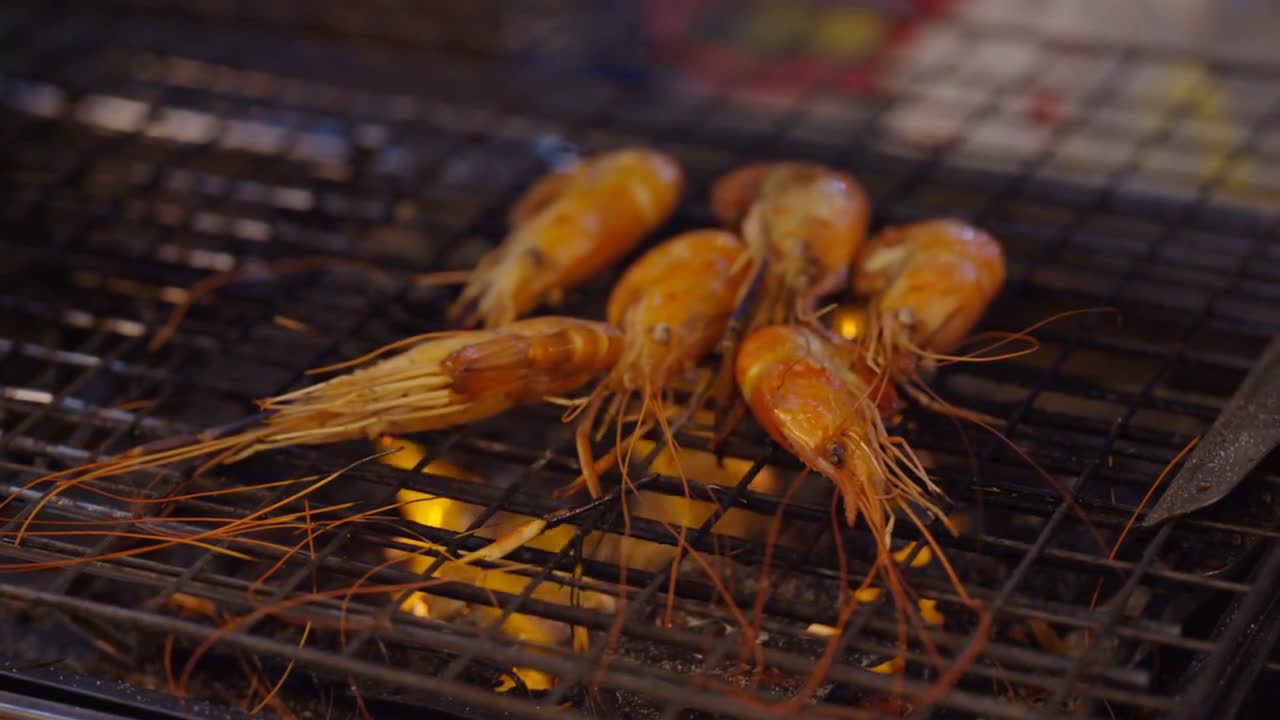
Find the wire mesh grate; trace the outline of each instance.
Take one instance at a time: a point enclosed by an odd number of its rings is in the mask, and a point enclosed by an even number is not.
[[[942,540],[969,590],[993,611],[996,633],[936,713],[946,717],[1153,717],[1191,706],[1227,707],[1267,662],[1275,579],[1274,462],[1221,508],[1152,533],[1137,531],[1111,556],[1093,544],[1077,509],[1112,543],[1163,467],[1211,422],[1279,325],[1280,247],[1274,240],[1280,67],[1194,58],[1178,51],[1037,37],[977,20],[930,28],[929,52],[884,51],[876,84],[839,63],[799,74],[784,61],[806,38],[788,38],[771,58],[729,54],[696,33],[665,37],[639,7],[550,2],[496,5],[408,17],[394,4],[261,7],[233,2],[15,5],[0,13],[0,136],[13,151],[3,168],[4,280],[0,296],[0,456],[5,488],[3,567],[46,561],[43,572],[5,573],[5,687],[41,684],[84,698],[65,673],[125,679],[134,691],[180,685],[164,675],[213,637],[216,651],[192,675],[189,692],[212,703],[175,705],[166,694],[93,691],[98,707],[213,716],[235,707],[396,717],[428,708],[465,717],[562,715],[561,705],[597,717],[766,717],[760,699],[797,692],[825,645],[812,626],[832,626],[843,561],[855,582],[868,571],[866,538],[832,536],[829,491],[812,481],[784,504],[777,481],[799,467],[749,427],[726,443],[731,465],[688,483],[706,511],[688,520],[688,545],[718,568],[702,574],[691,557],[671,568],[677,542],[661,517],[623,517],[616,502],[573,516],[554,543],[517,551],[519,583],[496,587],[462,577],[431,579],[430,601],[473,607],[473,622],[446,622],[399,611],[404,587],[425,577],[383,559],[413,534],[457,552],[486,544],[468,529],[564,509],[550,494],[578,471],[555,408],[530,408],[456,431],[411,438],[424,452],[414,462],[357,464],[304,503],[272,480],[330,473],[370,453],[367,443],[277,452],[193,478],[166,472],[104,484],[115,496],[69,492],[43,511],[56,520],[99,523],[86,536],[38,533],[13,541],[41,491],[22,487],[34,477],[154,438],[240,418],[258,398],[300,386],[304,371],[440,325],[447,292],[412,287],[413,272],[470,266],[499,234],[507,205],[564,150],[651,144],[678,156],[691,180],[685,203],[661,235],[711,222],[701,201],[712,178],[740,163],[775,157],[809,158],[854,169],[874,197],[877,225],[943,214],[972,218],[1005,241],[1012,280],[984,326],[1021,329],[1062,310],[1108,306],[1120,311],[1060,321],[1039,332],[1040,352],[999,364],[953,364],[935,384],[951,400],[1007,420],[1001,430],[1072,494],[1075,507],[1003,443],[919,412],[906,425],[970,527]],[[870,669],[893,655],[897,624],[882,606],[861,606],[811,694],[821,713],[883,707],[896,678]],[[225,538],[132,555],[137,542],[103,535],[110,522],[131,521],[143,532],[199,534],[196,518],[302,517],[335,521],[316,537],[285,528],[261,543]],[[957,596],[934,565],[911,579],[948,617],[935,640],[949,658],[971,637]],[[195,305],[167,346],[146,348],[170,311],[200,278],[237,267],[259,273]],[[432,527],[376,512],[407,489],[442,498],[461,520],[458,529]],[[567,642],[519,642],[498,627],[527,617],[588,629],[593,651],[575,654]],[[270,277],[265,262],[314,255],[361,259],[370,270]],[[758,654],[738,669],[744,627],[710,577],[719,577],[740,609],[762,600]],[[649,553],[620,580],[617,558],[587,545],[627,533]],[[566,310],[597,317],[614,272],[567,294]],[[649,498],[684,498],[680,480],[656,474],[642,488]],[[555,600],[561,590],[613,599],[611,612]],[[907,653],[915,684],[938,677],[922,647]],[[560,679],[552,690],[534,691],[514,668],[534,668]],[[426,466],[437,457],[486,478],[477,483]],[[679,436],[685,448],[707,448],[706,428],[694,422]],[[786,529],[773,547],[756,532],[780,513]],[[1231,123],[1206,106],[1204,87],[1232,107]],[[1235,643],[1261,649],[1236,665]]]

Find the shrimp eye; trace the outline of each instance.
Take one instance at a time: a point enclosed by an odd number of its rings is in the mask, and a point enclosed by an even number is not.
[[[653,326],[651,330],[653,341],[660,345],[665,345],[670,341],[671,335],[671,327],[665,323],[658,323]]]
[[[543,264],[545,259],[543,253],[537,248],[530,248],[525,251],[525,255],[531,265],[535,268],[540,268]]]
[[[833,443],[829,450],[829,460],[833,466],[838,468],[842,466],[845,458],[845,449],[840,443]]]

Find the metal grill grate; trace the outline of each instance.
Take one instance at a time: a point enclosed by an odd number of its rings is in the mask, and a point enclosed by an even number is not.
[[[0,476],[9,495],[36,476],[157,437],[237,418],[258,398],[299,386],[303,371],[439,325],[446,293],[411,288],[410,272],[470,265],[500,231],[503,211],[566,139],[585,150],[647,143],[676,154],[692,178],[686,202],[665,233],[711,222],[702,206],[710,180],[740,162],[799,156],[855,169],[874,197],[877,224],[943,214],[968,216],[1006,241],[1012,281],[985,325],[1019,329],[1062,310],[1111,305],[1122,313],[1065,320],[1044,329],[1039,353],[996,365],[953,364],[936,384],[952,400],[1008,419],[1002,430],[1065,486],[1110,543],[1164,466],[1211,421],[1280,323],[1280,245],[1274,241],[1280,158],[1280,66],[1198,60],[1175,51],[1040,37],[964,19],[928,32],[931,52],[878,58],[895,65],[873,89],[852,90],[842,66],[826,66],[779,90],[777,57],[723,57],[691,37],[638,39],[655,26],[641,11],[546,2],[407,16],[393,3],[266,7],[215,1],[184,8],[149,2],[15,4],[0,10],[4,232],[0,296]],[[682,572],[672,605],[681,621],[664,627],[670,570],[631,570],[621,591],[618,566],[595,559],[569,579],[588,534],[625,528],[616,503],[574,517],[574,539],[558,551],[526,549],[514,554],[535,582],[513,595],[451,581],[431,593],[591,628],[595,655],[517,643],[493,629],[409,617],[388,592],[310,602],[281,617],[253,617],[246,592],[281,601],[324,588],[418,580],[399,567],[365,576],[411,530],[459,551],[483,545],[479,538],[392,520],[338,526],[292,556],[260,587],[250,586],[283,552],[257,546],[250,562],[192,546],[4,577],[2,687],[92,703],[98,710],[224,716],[247,692],[240,662],[273,681],[297,661],[280,695],[287,708],[350,714],[361,701],[382,718],[434,709],[468,717],[551,717],[562,702],[600,717],[766,717],[745,695],[707,690],[740,653],[736,622],[705,580]],[[939,716],[1003,718],[1043,715],[1135,717],[1231,709],[1267,661],[1280,559],[1270,464],[1221,509],[1150,533],[1134,532],[1113,558],[1093,546],[1070,504],[1001,443],[920,413],[908,431],[974,527],[944,542],[971,592],[993,611],[997,633],[958,687],[939,702]],[[418,438],[433,454],[484,473],[485,484],[364,463],[308,503],[351,503],[346,516],[384,506],[406,487],[475,506],[474,528],[501,513],[541,515],[559,508],[548,492],[576,474],[569,441],[553,409],[533,408],[457,431]],[[781,511],[805,541],[774,550],[760,654],[779,688],[811,669],[821,646],[804,628],[833,622],[838,562],[821,491]],[[747,487],[768,466],[797,467],[749,429],[727,446],[752,468],[728,489],[690,483],[718,511],[688,536],[695,549],[734,558],[737,602],[750,608],[766,546],[710,530],[730,507],[769,522],[782,498]],[[858,612],[817,692],[823,708],[846,710],[891,687],[893,679],[866,669],[893,653],[895,622],[871,603]],[[234,285],[195,306],[172,343],[153,353],[145,346],[183,290],[210,273],[264,260],[321,254],[368,259],[381,276],[333,272]],[[142,512],[161,530],[169,517],[231,517],[304,511],[279,487],[145,507],[72,492],[46,517],[106,521]],[[191,483],[174,473],[118,481],[121,493],[207,490],[333,471],[369,452],[359,444],[258,457]],[[157,602],[179,592],[248,618],[222,635],[191,689],[213,703],[180,705],[140,687],[164,683],[159,657],[169,640],[183,655],[217,628]],[[58,561],[128,549],[127,540],[13,535],[38,493],[6,506],[0,562]],[[613,616],[532,598],[534,587],[555,582],[628,595],[613,662],[597,672]],[[514,666],[540,667],[562,679],[549,693],[494,693],[485,686]],[[569,294],[567,310],[598,317],[612,274]],[[939,574],[923,570],[912,583],[947,609],[958,600]],[[632,518],[631,535],[670,547],[674,537],[660,522]],[[1075,647],[1051,652],[1031,637],[1038,622]],[[945,656],[968,639],[962,622],[937,633]],[[1231,123],[1205,109],[1205,87],[1233,108]],[[855,577],[866,562],[854,532],[844,540]],[[645,491],[682,496],[677,479],[656,478]],[[121,687],[75,681],[74,673],[133,681]]]

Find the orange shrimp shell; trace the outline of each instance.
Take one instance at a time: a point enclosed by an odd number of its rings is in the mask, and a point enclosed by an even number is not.
[[[569,288],[577,286],[622,257],[672,213],[683,186],[683,173],[674,159],[662,153],[644,149],[624,149],[588,159],[568,174],[558,174],[535,185],[514,212],[515,226],[503,243],[482,260],[449,314],[469,326],[481,321],[487,327],[496,327],[520,317]]]
[[[710,204],[713,213],[717,220],[726,227],[737,228],[758,196],[764,178],[781,163],[755,163],[742,166],[720,177],[714,184],[711,190]]]
[[[958,220],[942,219],[919,222],[884,230],[871,240],[861,254],[854,280],[854,288],[860,294],[873,296],[873,321],[889,336],[903,336],[917,349],[928,352],[945,353],[952,351],[968,336],[1003,286],[1006,278],[1006,263],[1000,243],[991,235]]]
[[[451,392],[473,399],[499,397],[510,402],[524,402],[572,391],[598,373],[610,371],[621,357],[623,346],[623,334],[611,324],[557,316],[545,316],[514,322],[491,333],[493,337],[461,347],[447,355],[442,364],[452,381]]]
[[[834,482],[845,500],[847,518],[852,522],[859,508],[879,507],[881,503],[857,502],[857,497],[879,497],[883,481],[865,439],[872,434],[873,413],[891,413],[898,403],[891,384],[882,381],[861,362],[856,345],[832,342],[817,331],[801,325],[774,325],[755,330],[743,342],[736,360],[736,376],[743,395],[755,418],[770,436],[809,467]]]
[[[629,267],[612,291],[607,306],[607,320],[622,329],[625,339],[623,356],[610,379],[617,388],[631,390],[657,390],[664,387],[674,373],[690,368],[714,348],[724,334],[739,292],[751,269],[743,260],[745,249],[734,234],[721,230],[705,229],[683,233],[656,246]]]
[[[775,322],[791,315],[793,301],[801,314],[812,311],[819,297],[838,291],[847,283],[851,266],[865,238],[869,221],[870,203],[860,184],[850,175],[817,164],[788,162],[747,166],[720,178],[712,192],[713,211],[724,222],[742,221],[744,239],[754,252],[769,255],[771,283],[765,296],[772,299],[764,315]]]

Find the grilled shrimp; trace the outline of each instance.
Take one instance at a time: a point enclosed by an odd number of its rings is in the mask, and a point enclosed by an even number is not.
[[[873,296],[872,320],[876,332],[871,336],[883,342],[885,353],[920,351],[944,353],[954,350],[971,331],[1003,286],[1006,274],[1004,254],[999,242],[989,234],[956,220],[943,219],[919,222],[885,230],[871,240],[861,254],[853,286],[859,294]]]
[[[928,496],[940,494],[905,444],[890,436],[881,417],[892,414],[899,404],[892,384],[866,364],[857,345],[835,341],[804,325],[773,325],[752,332],[743,342],[736,359],[736,376],[741,392],[758,423],[778,442],[810,468],[833,482],[843,498],[846,520],[852,524],[860,514],[872,529],[888,528],[893,507],[909,499],[942,516]]]
[[[919,372],[920,360],[938,358],[955,350],[968,336],[1001,289],[1006,277],[1005,259],[1000,243],[987,233],[954,219],[919,222],[886,230],[874,237],[862,251],[854,279],[854,289],[871,300],[867,336],[867,356],[872,366],[888,371],[908,392],[937,408],[936,399],[925,399]]]
[[[805,325],[773,325],[756,330],[743,341],[736,360],[737,382],[754,416],[770,436],[809,468],[833,482],[842,498],[846,521],[851,525],[860,517],[874,539],[877,557],[866,583],[878,573],[893,596],[900,620],[908,619],[923,636],[925,621],[914,608],[891,544],[896,515],[904,514],[917,529],[943,568],[961,600],[979,615],[979,630],[955,662],[947,666],[930,694],[936,695],[955,683],[985,643],[991,616],[967,592],[915,506],[921,507],[956,531],[934,500],[944,497],[904,440],[889,435],[882,418],[898,407],[892,384],[867,364],[860,348]],[[906,635],[900,638],[900,661]]]
[[[408,346],[406,350],[315,385],[258,402],[263,413],[222,427],[143,445],[113,458],[35,479],[28,487],[57,480],[67,485],[192,459],[209,457],[200,470],[241,459],[268,449],[287,446],[324,444],[380,435],[435,430],[485,419],[522,403],[570,392],[615,365],[622,352],[622,333],[608,324],[561,317],[540,317],[512,323],[502,329],[435,333],[399,341],[352,361],[320,370],[360,365],[389,352]],[[39,504],[43,507],[56,493],[49,493]]]
[[[576,286],[622,257],[672,213],[683,185],[683,174],[677,163],[667,155],[652,150],[625,149],[590,158],[568,172],[553,173],[534,185],[511,211],[512,229],[504,241],[480,261],[448,314],[467,328],[480,324],[493,329],[525,315],[544,302],[557,300],[564,290]]]
[[[865,237],[869,215],[869,201],[860,184],[851,175],[816,164],[793,162],[747,165],[721,178],[712,189],[712,209],[720,221],[733,228],[741,224],[743,238],[757,264],[767,264],[759,309],[755,313],[753,326],[796,320],[813,320],[818,299],[842,289],[848,280],[851,265]]]
[[[1038,344],[1026,333],[1057,319],[1082,313],[1106,311],[1110,308],[1089,308],[1056,314],[1016,333],[1002,333],[1006,338],[962,358],[952,355],[966,340],[1004,285],[1007,270],[1003,249],[996,238],[957,219],[934,219],[886,229],[873,238],[861,253],[854,279],[854,289],[869,300],[864,347],[869,366],[892,377],[898,388],[924,407],[946,416],[973,422],[989,431],[1030,466],[1073,507],[1102,550],[1108,547],[1069,491],[1022,449],[997,429],[1001,419],[948,402],[925,384],[925,378],[936,361],[995,361],[1033,352]],[[989,352],[1017,337],[1029,342],[1029,346],[995,356]]]
[[[585,483],[594,497],[600,496],[599,471],[591,454],[591,432],[596,426],[598,412],[607,394],[614,398],[600,425],[601,432],[623,410],[632,394],[639,394],[643,404],[633,439],[644,433],[649,416],[665,425],[664,399],[672,380],[689,371],[716,346],[724,334],[740,290],[747,279],[749,268],[742,260],[746,251],[735,235],[721,230],[700,230],[683,233],[653,248],[628,268],[614,288],[607,303],[607,320],[621,329],[624,337],[621,359],[595,390],[577,427],[578,450]],[[615,448],[606,462],[616,462],[619,449]]]

